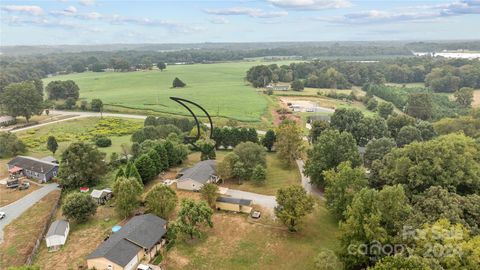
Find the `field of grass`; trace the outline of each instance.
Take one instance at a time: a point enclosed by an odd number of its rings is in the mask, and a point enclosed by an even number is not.
[[[135,131],[139,129],[143,126],[143,120],[137,119],[123,119],[107,117],[101,119],[97,117],[74,119],[68,121],[60,122],[16,133],[19,138],[26,144],[30,155],[39,157],[52,154],[46,147],[46,142],[49,136],[53,136],[57,139],[59,146],[55,156],[58,158],[71,142],[86,141],[91,141],[92,137],[96,135],[104,135],[108,137],[112,140],[112,146],[103,148],[99,148],[99,150],[108,154],[121,151],[121,143],[130,143],[130,135]]]
[[[299,232],[291,233],[278,224],[272,226],[260,223],[252,222],[244,215],[218,212],[213,218],[214,227],[206,230],[206,235],[196,241],[179,242],[172,250],[168,252],[164,262],[168,269],[264,269],[312,269],[315,256],[323,249],[330,249],[334,250],[338,249],[337,239],[337,226],[335,221],[329,214],[322,204],[318,204],[314,212],[305,218]]]
[[[36,239],[41,233],[43,228],[48,221],[48,217],[52,210],[55,203],[60,195],[60,191],[53,191],[38,202],[11,223],[4,228],[4,242],[0,246],[0,269],[6,269],[7,266],[19,266],[24,264],[28,256],[31,252],[35,244]]]
[[[204,106],[212,116],[232,118],[242,121],[260,121],[261,116],[266,112],[267,104],[266,99],[247,83],[244,79],[247,70],[252,66],[259,64],[261,62],[236,62],[232,63],[201,64],[187,65],[172,65],[162,72],[158,70],[129,72],[128,73],[114,72],[95,73],[91,72],[72,74],[52,77],[44,80],[45,85],[54,80],[74,80],[80,87],[80,98],[88,100],[99,97],[105,104],[119,108],[127,108],[139,110],[146,110],[172,114],[189,115],[183,107],[169,99],[170,96],[180,97],[192,100]],[[171,88],[172,82],[176,76],[188,85],[184,88]]]

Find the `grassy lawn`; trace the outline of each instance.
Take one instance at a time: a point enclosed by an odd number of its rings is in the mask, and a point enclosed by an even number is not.
[[[229,63],[182,65],[172,65],[162,72],[158,70],[130,72],[112,72],[96,73],[90,72],[65,75],[44,79],[45,85],[54,80],[74,80],[81,89],[80,98],[90,100],[94,98],[99,98],[110,107],[143,110],[172,114],[189,115],[183,107],[169,99],[170,95],[194,100],[206,108],[212,116],[231,118],[247,122],[258,122],[267,109],[267,103],[264,97],[252,88],[244,79],[247,70],[252,66],[260,64],[262,62],[234,62]],[[177,76],[186,83],[187,87],[180,89],[171,89],[172,81]]]
[[[169,269],[307,269],[312,269],[315,257],[322,248],[334,250],[338,248],[337,238],[337,224],[322,205],[318,205],[312,214],[306,216],[299,232],[295,233],[290,233],[281,226],[266,226],[261,224],[248,222],[246,215],[233,214],[220,212],[215,214],[213,219],[214,227],[206,230],[206,235],[200,239],[192,241],[180,242],[167,255],[164,262]]]
[[[267,178],[265,184],[261,185],[257,185],[248,181],[244,181],[240,186],[236,181],[227,181],[222,185],[230,188],[235,189],[252,192],[268,195],[275,195],[277,190],[280,188],[288,186],[295,184],[301,184],[301,179],[300,174],[296,165],[292,165],[292,167],[285,166],[285,164],[278,159],[276,153],[267,153]],[[222,157],[221,155],[216,158],[220,161]],[[225,151],[217,151],[217,153],[225,153]]]
[[[70,232],[66,243],[59,251],[53,252],[48,252],[45,241],[43,241],[33,264],[38,266],[42,269],[79,269],[79,266],[86,266],[86,258],[103,240],[110,231],[112,227],[120,221],[115,213],[114,208],[106,206],[100,206],[97,210],[96,215],[83,224],[70,223]],[[62,216],[60,208],[57,214],[58,219]]]
[[[5,227],[4,232],[4,236],[5,242],[0,245],[0,269],[4,269],[8,266],[16,266],[23,265],[34,246],[37,238],[41,233],[45,224],[48,222],[48,217],[55,203],[60,195],[60,191],[53,191],[26,211],[21,216]]]
[[[19,199],[36,190],[39,189],[39,186],[35,184],[31,183],[29,188],[25,190],[11,189],[4,186],[0,186],[0,207],[7,205]]]

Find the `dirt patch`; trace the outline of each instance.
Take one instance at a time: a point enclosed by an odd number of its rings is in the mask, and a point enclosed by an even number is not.
[[[4,238],[5,242],[0,246],[0,270],[7,266],[18,266],[23,265],[35,246],[35,242],[41,233],[45,225],[49,221],[48,219],[52,210],[60,195],[60,191],[56,190],[47,195],[11,223],[4,228]]]

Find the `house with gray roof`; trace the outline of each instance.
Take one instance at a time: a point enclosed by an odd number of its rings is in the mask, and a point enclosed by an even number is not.
[[[69,222],[65,220],[56,220],[51,224],[45,237],[47,247],[49,251],[55,251],[65,244],[66,241],[69,233]]]
[[[133,217],[118,231],[114,233],[106,240],[98,246],[96,250],[87,257],[87,261],[88,269],[133,270],[142,260],[149,261],[155,257],[165,243],[166,226],[167,222],[163,219],[151,214],[146,214]]]
[[[192,191],[199,191],[205,183],[217,183],[220,179],[216,174],[216,160],[205,160],[199,162],[192,167],[181,170],[177,176],[177,188],[180,189]]]
[[[26,177],[35,179],[41,182],[46,182],[57,176],[59,165],[53,162],[26,156],[18,156],[11,160],[7,164],[7,168],[10,173],[20,174]]]

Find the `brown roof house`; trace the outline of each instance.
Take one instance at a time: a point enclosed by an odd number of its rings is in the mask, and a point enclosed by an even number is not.
[[[199,162],[192,167],[184,169],[180,171],[177,177],[177,188],[180,189],[192,191],[199,191],[205,183],[217,183],[220,179],[216,174],[216,164],[215,160],[205,160]]]
[[[87,264],[89,269],[128,270],[133,270],[143,260],[149,261],[155,257],[165,243],[166,226],[167,222],[163,219],[151,214],[146,214],[133,217],[118,231],[112,234],[108,239],[98,246],[96,250],[87,257]]]

